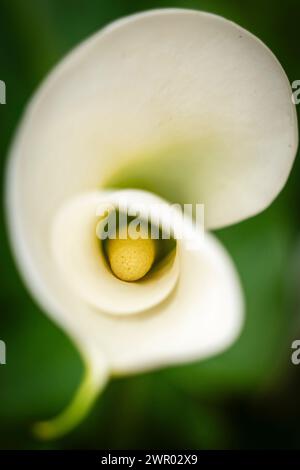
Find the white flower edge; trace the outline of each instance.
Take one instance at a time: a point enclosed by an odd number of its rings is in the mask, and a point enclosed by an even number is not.
[[[20,230],[15,226],[10,229],[15,241],[14,245],[23,275],[33,294],[50,314],[73,339],[84,359],[86,370],[83,382],[69,407],[59,416],[52,421],[38,424],[35,430],[41,438],[59,437],[75,426],[88,410],[110,376],[129,374],[205,358],[222,351],[234,341],[240,332],[243,321],[243,299],[240,284],[234,267],[225,250],[213,236],[207,233],[201,235],[191,223],[189,230],[195,230],[193,235],[198,244],[197,249],[187,249],[185,241],[178,241],[177,261],[179,265],[178,279],[171,293],[167,290],[165,300],[157,299],[157,303],[154,307],[145,309],[137,298],[141,311],[138,315],[114,315],[107,311],[102,311],[78,296],[77,285],[72,285],[66,275],[69,271],[59,264],[57,257],[51,256],[48,260],[48,267],[31,264]],[[94,226],[96,232],[97,220],[95,216],[98,204],[126,199],[133,204],[138,201],[146,206],[155,202],[162,202],[159,198],[143,191],[129,191],[112,192],[107,199],[107,192],[101,193],[82,194],[83,204],[80,211],[76,211],[78,226],[85,223],[94,214]],[[69,219],[66,217],[66,229],[56,241],[60,244],[60,238],[70,240]],[[82,265],[74,263],[73,268],[82,271]],[[74,207],[78,208],[78,196]],[[174,226],[179,225],[173,217]],[[102,279],[100,275],[99,280],[99,289]]]
[[[153,364],[143,364],[143,346],[151,344],[151,329],[146,328],[145,333],[150,335],[146,343],[138,333],[139,342],[144,343],[136,347],[136,343],[121,332],[127,328],[137,330],[144,324],[154,328],[159,328],[159,322],[177,313],[182,315],[182,320],[186,321],[187,317],[177,309],[179,300],[175,300],[180,293],[181,301],[191,307],[196,306],[194,297],[200,293],[199,303],[210,301],[216,315],[221,315],[218,320],[210,314],[196,315],[195,320],[204,321],[204,326],[210,326],[206,323],[211,321],[211,328],[215,323],[220,330],[214,338],[209,336],[201,343],[199,334],[206,334],[204,329],[197,333],[195,340],[205,356],[210,354],[214,348],[222,350],[238,335],[242,320],[242,292],[236,271],[230,258],[225,250],[212,234],[195,234],[199,239],[199,250],[189,250],[182,244],[179,260],[179,277],[173,293],[166,292],[166,301],[164,305],[159,298],[156,306],[146,310],[144,314],[129,316],[116,316],[90,305],[76,295],[76,285],[72,288],[65,277],[65,272],[61,270],[54,255],[48,258],[47,266],[34,263],[26,246],[17,219],[10,219],[10,232],[17,261],[24,280],[33,295],[58,324],[73,337],[84,357],[96,357],[94,343],[97,343],[96,349],[103,347],[103,353],[114,338],[111,333],[116,333],[116,327],[120,329],[120,333],[131,351],[127,360],[123,350],[119,357],[107,348],[108,356],[111,360],[111,368],[114,373],[124,373],[133,370],[143,370],[155,366],[155,359]],[[143,191],[121,191],[130,195],[133,199],[146,200],[161,200]],[[198,276],[202,272],[204,282],[209,288],[206,295],[202,295],[202,290],[196,290]],[[95,201],[93,192],[90,203],[94,211],[99,200]],[[165,309],[169,313],[162,317],[154,312]],[[133,358],[133,365],[129,364],[131,354],[135,355],[137,348],[140,354]],[[97,334],[104,336],[102,344],[97,341]],[[183,293],[185,288],[192,290],[191,295]],[[224,335],[224,345],[217,340]],[[192,342],[188,342],[187,349],[192,348]],[[118,336],[117,346],[122,347]],[[173,346],[178,347],[175,337]],[[174,300],[176,308],[172,309]],[[206,310],[203,303],[202,312]],[[166,365],[168,360],[166,353]],[[141,311],[145,310],[142,305]]]
[[[32,215],[25,212],[39,211],[42,204],[45,218],[51,217],[65,199],[83,191],[102,187],[121,180],[126,175],[145,184],[143,188],[152,191],[173,202],[204,203],[206,208],[206,223],[208,229],[221,227],[240,221],[261,211],[271,203],[285,184],[295,157],[298,143],[297,116],[291,97],[291,88],[284,71],[272,52],[257,38],[239,26],[219,16],[192,10],[166,9],[141,13],[116,21],[81,44],[60,63],[45,81],[27,110],[12,151],[14,171],[19,173],[19,199],[28,220]]]
[[[101,313],[95,306],[74,298],[74,292],[58,274],[60,268],[52,253],[51,237],[54,221],[67,202],[118,180],[117,172],[128,172],[152,190],[161,189],[168,200],[179,193],[184,202],[205,203],[207,227],[214,228],[230,224],[255,214],[269,205],[284,185],[294,160],[298,140],[296,115],[287,78],[276,58],[257,38],[233,23],[211,14],[186,10],[169,9],[142,13],[116,22],[85,42],[65,59],[46,80],[29,107],[12,148],[7,177],[7,207],[9,227],[17,259],[26,283],[45,310],[71,335],[89,366],[85,380],[74,402],[52,430],[53,434],[65,431],[83,412],[111,373],[127,373],[207,357],[227,347],[237,335],[242,321],[242,303],[239,283],[230,259],[212,236],[206,234],[202,243],[201,260],[182,250],[178,283],[168,299],[144,314],[121,318]],[[172,313],[196,305],[194,296],[183,300],[183,285],[186,292],[194,285],[195,276],[205,272],[207,286],[207,309],[206,324],[202,317],[180,317],[168,334],[159,335],[156,311],[163,309],[162,321],[172,322]],[[226,298],[224,318],[214,317],[211,312],[225,307],[217,300]],[[129,334],[130,341],[110,341],[112,336],[124,337]],[[104,337],[100,348],[96,332],[100,329]],[[172,343],[179,329],[182,340]],[[77,407],[84,394],[86,407]],[[131,339],[140,335],[143,341],[137,344]],[[146,324],[148,338],[143,337],[143,328]],[[200,321],[201,333],[194,327]],[[154,336],[159,338],[158,343],[152,342]],[[195,265],[187,272],[192,260]],[[184,335],[191,335],[191,342]]]

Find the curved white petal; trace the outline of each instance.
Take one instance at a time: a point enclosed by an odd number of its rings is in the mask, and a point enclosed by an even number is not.
[[[238,279],[230,259],[222,247],[211,235],[205,234],[199,250],[187,250],[181,246],[180,255],[180,274],[178,283],[175,289],[164,303],[139,316],[132,316],[128,319],[102,318],[102,327],[106,332],[106,338],[115,339],[104,341],[103,345],[112,365],[112,373],[125,373],[189,361],[198,360],[220,352],[230,345],[239,334],[243,320],[243,304],[241,291]]]
[[[123,282],[117,280],[113,286],[109,284],[102,273],[99,277],[99,292],[102,287],[101,282],[113,294],[116,308],[113,312],[113,299],[107,311],[121,315],[111,315],[101,309],[95,299],[86,299],[86,290],[97,278],[95,271],[89,272],[90,265],[95,266],[95,250],[89,250],[84,237],[92,241],[92,230],[91,221],[97,212],[97,203],[105,201],[106,196],[102,193],[88,193],[80,196],[62,208],[46,227],[31,226],[37,243],[34,251],[21,229],[19,214],[16,207],[10,205],[10,229],[18,261],[26,283],[40,303],[74,340],[88,365],[85,378],[72,403],[63,413],[52,421],[38,424],[35,430],[42,438],[56,437],[71,429],[82,417],[92,404],[98,391],[105,383],[109,374],[123,374],[190,360],[197,360],[219,352],[229,346],[238,335],[243,319],[243,306],[241,290],[232,262],[222,247],[211,235],[201,234],[191,221],[182,218],[178,211],[178,220],[172,219],[175,236],[182,220],[186,227],[187,239],[177,240],[176,258],[173,265],[169,266],[170,277],[158,279],[163,284],[164,299],[159,298],[160,292],[153,283],[155,305],[150,308],[135,290],[126,298],[135,314],[139,304],[141,311],[135,315],[126,315],[119,309],[118,294],[125,299],[127,294],[122,291]],[[141,191],[122,191],[108,194],[106,201],[110,203],[123,200],[125,195],[132,205],[135,200],[151,204],[161,200],[155,196]],[[169,205],[164,202],[160,216],[169,223],[167,213]],[[76,252],[76,247],[81,250],[79,260],[72,258]],[[147,303],[151,289],[144,291]],[[80,274],[84,290],[80,291]],[[73,268],[77,276],[70,276]],[[89,277],[89,284],[85,283],[85,276]],[[67,227],[62,231],[63,221]],[[45,230],[41,234],[37,228]],[[105,300],[107,308],[109,296]]]
[[[77,193],[113,183],[129,187],[133,185],[155,192],[174,202],[199,202],[205,204],[207,227],[212,228],[229,224],[250,216],[263,209],[275,198],[287,179],[297,148],[297,125],[295,108],[291,100],[291,90],[286,75],[275,57],[257,38],[233,23],[215,15],[188,10],[166,9],[137,14],[114,23],[83,43],[58,66],[42,86],[25,115],[18,137],[13,149],[12,178],[18,187],[16,202],[22,210],[25,225],[30,220],[43,224],[51,217],[63,200]]]
[[[199,250],[190,250],[185,248],[184,243],[180,242],[180,275],[176,287],[163,303],[138,315],[122,316],[107,315],[95,310],[90,306],[75,299],[69,299],[69,307],[72,311],[73,319],[77,317],[78,325],[81,330],[81,349],[86,343],[95,345],[95,349],[106,358],[112,375],[124,374],[190,361],[199,360],[224,350],[237,338],[243,324],[243,298],[238,278],[234,267],[226,251],[212,235],[206,233],[200,241]]]
[[[120,315],[127,315],[139,313],[158,304],[166,298],[175,286],[179,273],[179,267],[178,256],[174,255],[169,257],[157,267],[154,274],[138,282],[129,283],[121,281],[114,276],[106,262],[104,254],[100,247],[100,241],[96,234],[97,224],[97,211],[99,206],[118,207],[125,197],[131,194],[129,191],[124,191],[117,193],[98,192],[85,193],[67,202],[60,210],[56,216],[53,224],[51,244],[54,258],[63,276],[62,282],[65,281],[70,287],[75,295],[100,311]],[[143,192],[131,195],[131,205],[125,209],[129,211],[131,206],[138,201],[149,200]],[[148,209],[146,204],[143,209]]]
[[[109,184],[143,186],[176,202],[205,202],[205,214],[208,227],[224,225],[251,215],[265,207],[275,197],[287,178],[297,146],[296,118],[287,80],[278,62],[261,42],[234,24],[216,16],[192,11],[166,10],[140,14],[115,23],[80,46],[48,78],[28,109],[13,147],[7,175],[7,209],[10,232],[17,258],[26,283],[42,306],[72,337],[89,365],[86,378],[70,408],[52,424],[44,423],[39,428],[40,433],[50,436],[67,431],[87,409],[78,405],[83,400],[88,405],[111,373],[124,373],[206,357],[224,349],[236,338],[242,323],[242,298],[239,283],[230,259],[214,238],[207,234],[198,240],[198,250],[189,250],[184,242],[178,242],[177,258],[159,278],[160,288],[153,286],[153,297],[145,283],[125,285],[103,269],[98,291],[94,244],[88,248],[91,225],[90,197]],[[76,257],[76,242],[84,248]],[[142,191],[131,196],[149,198]],[[144,312],[138,314],[137,297]]]
[[[177,276],[171,277],[173,290],[165,289],[164,300],[157,301],[155,306],[147,309],[138,296],[137,301],[142,311],[136,315],[109,315],[96,304],[88,301],[79,291],[79,283],[74,287],[72,278],[61,277],[61,273],[70,275],[70,267],[59,266],[58,259],[52,254],[51,224],[49,224],[49,236],[42,239],[43,248],[40,259],[32,257],[34,254],[25,243],[25,239],[17,224],[19,218],[11,218],[11,230],[18,259],[25,279],[35,296],[49,313],[73,338],[90,363],[106,360],[108,369],[113,373],[128,372],[190,360],[195,360],[215,353],[227,347],[236,337],[240,330],[243,317],[242,295],[237,275],[230,259],[218,242],[210,234],[201,234],[195,226],[178,213],[178,220],[170,219],[175,233],[182,221],[186,226],[186,238],[177,241],[177,252],[179,271],[177,283],[174,288],[174,280]],[[86,209],[86,203],[94,215],[98,201],[105,202],[105,194],[89,193],[78,198],[74,205],[81,210],[76,211],[71,203],[71,215],[65,216],[66,225],[71,222],[71,228],[80,230],[80,225],[85,224],[86,232],[90,233],[89,221],[91,214]],[[106,200],[113,203],[126,199],[130,202],[141,201],[148,205],[162,202],[160,198],[142,191],[122,191],[108,194]],[[72,263],[64,241],[58,250],[68,263]],[[118,282],[122,298],[122,282],[117,280],[114,289],[117,313],[125,313],[118,310]],[[169,205],[164,203],[162,207],[163,220],[168,220]],[[59,233],[63,241],[68,239],[68,231]],[[72,217],[77,213],[79,223],[74,227]],[[82,283],[88,271],[84,267],[80,269],[82,275]],[[99,289],[104,278],[99,275]],[[94,252],[91,252],[90,262],[94,261]],[[132,309],[137,310],[132,297]],[[57,220],[53,219],[54,233]],[[189,244],[193,238],[193,250]],[[74,241],[81,240],[81,234]],[[78,264],[84,266],[84,261]]]

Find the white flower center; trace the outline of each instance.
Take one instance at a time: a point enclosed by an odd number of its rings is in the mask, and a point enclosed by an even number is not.
[[[115,276],[121,280],[130,282],[139,280],[147,274],[151,268],[155,259],[156,251],[155,241],[149,238],[145,239],[141,238],[133,239],[128,236],[127,238],[123,239],[118,238],[114,239],[109,239],[107,243],[107,254],[111,269]]]

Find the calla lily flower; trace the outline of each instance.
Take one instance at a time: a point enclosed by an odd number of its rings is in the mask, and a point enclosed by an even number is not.
[[[64,59],[46,79],[26,111],[11,150],[7,175],[7,212],[10,236],[18,264],[26,284],[40,305],[71,338],[80,352],[86,365],[86,373],[72,403],[55,419],[37,424],[36,431],[43,438],[57,437],[70,430],[83,418],[110,377],[206,358],[224,350],[238,337],[243,321],[243,297],[237,273],[229,256],[209,230],[236,223],[265,209],[283,188],[292,166],[297,147],[297,121],[288,80],[282,68],[270,50],[257,38],[236,24],[215,15],[190,10],[166,9],[137,14],[113,23],[80,45]],[[129,282],[116,275],[108,264],[96,234],[99,206],[116,205],[125,201],[130,209],[138,202],[146,209],[158,202],[162,208],[162,226],[168,217],[172,203],[205,204],[205,236],[192,223],[176,215],[171,230],[183,224],[196,242],[197,250],[189,250],[184,238],[153,268],[153,247],[149,245],[141,250],[145,260],[136,270],[147,270],[145,277]],[[125,247],[111,245],[110,261],[120,270],[118,251]]]

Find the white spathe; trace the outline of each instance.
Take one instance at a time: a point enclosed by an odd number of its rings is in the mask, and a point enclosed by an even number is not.
[[[155,275],[148,276],[139,282],[123,282],[114,276],[105,259],[104,253],[100,248],[100,241],[96,235],[97,221],[96,215],[100,206],[117,207],[125,207],[124,201],[127,200],[126,211],[132,210],[137,201],[142,204],[145,215],[143,219],[147,220],[146,208],[156,205],[160,207],[164,206],[168,211],[168,205],[156,197],[141,191],[98,192],[100,191],[81,194],[65,204],[58,213],[54,221],[51,243],[55,260],[63,273],[65,280],[80,298],[101,311],[107,312],[118,315],[122,314],[127,315],[139,313],[156,305],[165,299],[174,287],[179,275],[179,261],[177,255],[169,256],[155,271]],[[164,220],[163,216],[158,219]]]
[[[59,284],[68,285],[70,290],[68,295],[74,303],[73,308],[67,307],[72,313],[70,320],[73,324],[77,320],[79,329],[88,327],[86,338],[87,343],[95,342],[110,364],[113,373],[125,373],[131,370],[138,370],[205,357],[227,347],[239,333],[242,320],[242,296],[238,279],[230,259],[218,242],[210,235],[201,233],[191,224],[188,228],[193,234],[193,246],[190,250],[187,234],[185,239],[177,241],[176,253],[169,263],[144,282],[128,283],[116,279],[99,256],[97,246],[99,242],[95,236],[96,216],[97,206],[104,203],[115,204],[126,200],[129,211],[137,201],[146,209],[161,204],[167,221],[169,206],[154,195],[141,191],[124,190],[109,194],[100,192],[84,194],[67,205],[54,225],[54,232],[52,240],[53,260],[61,270],[55,270],[56,276],[61,275],[62,279],[56,280]],[[179,223],[173,216],[171,220],[175,227],[187,222],[182,220],[178,212]],[[63,323],[67,312],[61,312]]]
[[[166,9],[137,14],[113,23],[82,44],[63,61],[46,80],[27,109],[11,151],[7,175],[7,212],[11,239],[18,264],[29,289],[47,312],[74,340],[87,362],[90,371],[74,403],[54,425],[39,431],[46,436],[66,432],[79,417],[78,403],[105,383],[110,373],[125,373],[209,356],[227,347],[239,333],[243,316],[241,289],[230,258],[211,235],[199,236],[199,249],[191,252],[181,243],[166,270],[161,271],[156,283],[137,283],[130,286],[114,278],[107,269],[101,256],[97,260],[96,240],[93,236],[93,215],[97,204],[107,197],[106,189],[115,183],[124,186],[126,182],[163,196],[165,202],[204,203],[206,228],[221,227],[244,219],[264,209],[276,196],[286,182],[297,148],[297,121],[288,80],[282,68],[270,50],[251,34],[235,24],[215,15],[190,10]],[[147,191],[130,192],[112,192],[110,197],[128,196],[133,204],[135,197],[148,203],[153,196]],[[97,272],[99,276],[99,291],[97,291]]]

